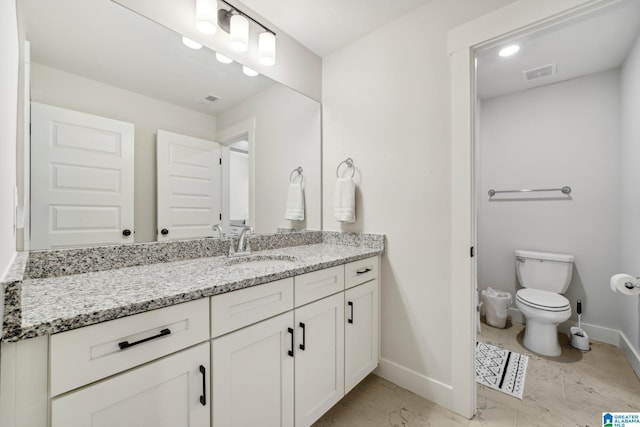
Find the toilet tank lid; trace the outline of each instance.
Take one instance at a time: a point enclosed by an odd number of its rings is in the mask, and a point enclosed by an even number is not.
[[[574,256],[569,254],[555,253],[544,252],[524,250],[515,250],[515,256],[524,258],[546,260],[562,262],[568,262],[566,263],[574,262]]]

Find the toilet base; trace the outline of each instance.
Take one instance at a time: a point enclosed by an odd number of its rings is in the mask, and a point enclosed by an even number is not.
[[[538,322],[534,320],[527,319],[523,343],[528,350],[541,355],[554,357],[561,355],[561,349],[558,338],[556,324],[544,323]]]

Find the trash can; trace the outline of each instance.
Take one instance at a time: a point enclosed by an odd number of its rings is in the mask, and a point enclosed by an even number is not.
[[[486,315],[486,323],[497,328],[504,328],[506,324],[508,309],[512,302],[512,297],[510,293],[493,289],[490,287],[482,291],[482,297],[484,304]]]

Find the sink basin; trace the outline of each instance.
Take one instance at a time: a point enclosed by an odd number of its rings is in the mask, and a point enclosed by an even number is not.
[[[252,268],[279,268],[291,266],[296,260],[296,258],[292,256],[280,255],[251,255],[229,259],[224,262],[224,265],[229,267]]]

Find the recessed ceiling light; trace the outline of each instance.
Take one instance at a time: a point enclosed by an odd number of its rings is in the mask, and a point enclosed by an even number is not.
[[[503,57],[507,57],[512,55],[516,53],[520,50],[520,46],[513,44],[515,45],[510,45],[506,47],[505,47],[499,51],[499,56]]]
[[[217,52],[216,53],[216,59],[220,62],[224,64],[229,64],[233,62],[234,61],[230,58]]]
[[[256,76],[260,74],[256,71],[248,67],[243,65],[242,69],[244,74],[251,77],[255,77]]]
[[[204,46],[203,45],[191,39],[184,36],[183,35],[182,40],[184,45],[190,48],[195,49],[200,49]]]

